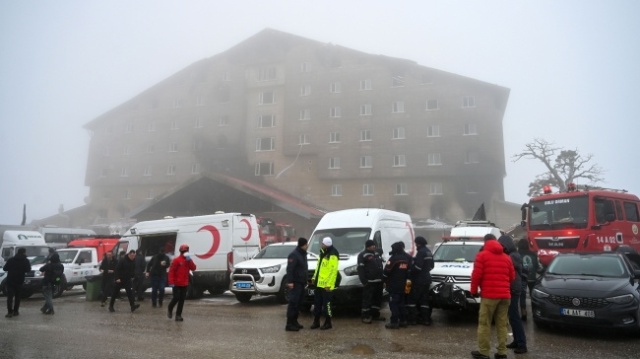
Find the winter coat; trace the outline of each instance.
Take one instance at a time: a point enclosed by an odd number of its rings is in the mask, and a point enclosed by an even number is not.
[[[169,268],[171,261],[167,255],[163,253],[159,253],[153,256],[147,265],[146,270],[152,277],[167,277],[167,269]]]
[[[44,273],[43,281],[43,285],[46,286],[57,284],[56,281],[57,277],[54,273],[64,273],[64,266],[61,264],[59,256],[56,252],[49,257],[49,262],[40,268],[40,272]]]
[[[188,259],[182,253],[172,261],[170,267],[168,274],[168,283],[170,286],[183,287],[187,287],[189,284],[190,271],[196,270],[196,266],[194,262],[190,258]]]
[[[387,291],[392,294],[400,294],[405,293],[405,288],[406,282],[409,277],[409,274],[412,263],[412,257],[404,251],[404,250],[401,246],[394,243],[392,246],[391,256],[385,265],[383,273],[384,280],[386,284]]]
[[[130,259],[128,255],[125,255],[122,259],[118,261],[115,274],[115,279],[123,281],[130,280],[135,276],[135,261]]]
[[[303,285],[307,283],[308,270],[307,257],[307,253],[301,247],[297,246],[288,256],[286,272],[287,279],[288,283],[297,283]]]
[[[516,274],[511,258],[505,253],[502,246],[497,240],[492,239],[485,241],[484,248],[476,256],[471,278],[471,286],[470,291],[472,295],[477,295],[480,288],[482,298],[497,299],[511,299],[511,294],[510,289],[511,283],[515,278]]]
[[[3,267],[3,269],[7,274],[6,284],[15,287],[20,287],[23,283],[27,272],[31,271],[31,265],[25,254],[17,254],[9,259],[8,259]]]
[[[358,265],[357,270],[359,278],[362,284],[365,285],[368,283],[382,282],[383,276],[383,267],[384,263],[382,258],[378,252],[369,250],[365,250],[359,254],[357,260]]]
[[[313,276],[315,285],[319,288],[329,288],[329,290],[335,289],[338,272],[339,256],[338,252],[333,245],[325,249],[321,249],[317,265]]]
[[[523,279],[522,281],[523,273],[523,268],[522,259],[520,255],[517,251],[514,243],[512,237],[506,235],[502,235],[497,241],[503,246],[505,253],[509,255],[512,261],[516,274],[515,279],[511,283],[511,293],[513,298],[518,298],[521,294]],[[525,280],[526,282],[526,275]]]
[[[109,278],[113,278],[115,276],[115,271],[118,263],[114,255],[110,261],[109,258],[105,256],[101,263],[99,268],[102,272],[103,280],[105,280]],[[109,273],[110,270],[114,272]]]
[[[410,277],[413,286],[425,286],[431,284],[431,277],[430,272],[434,267],[434,263],[433,256],[430,250],[425,246],[420,246],[413,259],[411,268],[410,273]]]

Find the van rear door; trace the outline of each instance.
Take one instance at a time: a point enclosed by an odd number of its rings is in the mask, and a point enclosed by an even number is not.
[[[260,245],[259,228],[255,216],[240,214],[232,216],[232,254],[230,259],[233,264],[248,260],[260,251]]]

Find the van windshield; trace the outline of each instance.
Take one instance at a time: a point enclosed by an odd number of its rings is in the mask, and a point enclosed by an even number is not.
[[[333,244],[339,254],[357,254],[364,250],[365,241],[370,238],[371,228],[340,228],[338,229],[333,229],[319,230],[315,232],[309,242],[308,251],[317,255],[320,255],[320,247],[322,239],[326,237],[331,237]]]
[[[63,251],[59,251],[57,252],[59,255],[61,263],[66,264],[72,263],[76,256],[78,252],[78,250],[67,250]]]
[[[26,248],[26,255],[29,260],[31,264],[39,264],[44,263],[45,259],[49,256],[49,248],[46,246],[27,246],[18,248]]]

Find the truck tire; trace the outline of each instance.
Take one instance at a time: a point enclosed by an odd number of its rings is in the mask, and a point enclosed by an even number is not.
[[[252,296],[252,294],[250,293],[235,293],[236,298],[239,302],[244,303],[246,303],[250,301]]]
[[[280,288],[276,296],[279,303],[284,304],[288,303],[289,299],[289,289],[287,285],[287,281],[285,276],[282,281],[280,285]]]

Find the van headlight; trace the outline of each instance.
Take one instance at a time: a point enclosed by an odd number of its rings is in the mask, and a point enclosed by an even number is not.
[[[281,265],[275,265],[269,267],[261,268],[261,271],[264,273],[276,273],[280,271]]]
[[[345,275],[348,276],[352,276],[357,275],[357,265],[353,265],[353,266],[346,267],[344,270]]]
[[[631,294],[624,294],[626,295],[617,296],[613,297],[605,298],[605,300],[611,303],[620,304],[625,304],[629,303],[633,301],[633,295]]]

